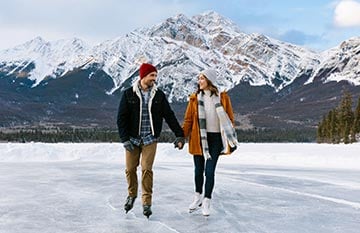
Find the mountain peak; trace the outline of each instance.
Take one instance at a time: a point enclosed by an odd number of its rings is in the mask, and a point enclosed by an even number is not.
[[[40,36],[38,36],[33,39],[25,43],[46,43],[46,41]]]
[[[33,49],[35,51],[39,50],[47,44],[48,42],[41,37],[39,36],[38,36],[33,39],[15,47],[16,48],[20,47],[21,48],[25,47],[26,48]]]
[[[32,56],[32,54],[36,53],[38,54],[42,54],[47,53],[45,52],[49,50],[50,44],[50,43],[46,41],[45,41],[42,37],[38,36],[37,37],[22,44],[16,46],[12,48],[7,49],[1,52],[0,53],[0,59],[3,60],[13,61],[18,60],[28,60],[28,58]]]
[[[204,27],[209,29],[209,31],[211,31],[217,28],[220,28],[225,31],[234,31],[238,33],[242,33],[240,29],[235,23],[228,19],[224,17],[218,13],[214,11],[207,11],[203,13],[192,17],[192,19],[200,24]]]
[[[356,49],[360,51],[360,37],[353,37],[349,38],[349,39],[342,42],[339,47],[342,50],[351,50]]]
[[[215,11],[211,10],[208,11],[206,11],[200,14],[200,15],[204,17],[208,17],[214,19],[223,19],[221,20],[227,19]]]
[[[169,21],[169,19],[184,20],[188,20],[189,19],[185,14],[181,13],[179,14],[178,14],[173,17],[168,18]]]
[[[34,68],[27,76],[38,84],[46,77],[60,77],[76,67],[82,67],[82,64],[88,64],[89,57],[94,57],[98,67],[112,78],[114,82],[114,90],[130,83],[136,77],[138,66],[137,61],[143,57],[159,66],[159,83],[167,88],[171,98],[180,99],[186,96],[185,88],[191,89],[195,85],[193,79],[201,69],[212,67],[221,71],[220,86],[228,90],[242,82],[247,82],[251,85],[259,86],[266,85],[272,87],[278,91],[290,84],[305,72],[311,70],[316,75],[316,70],[323,74],[322,67],[335,67],[342,61],[338,78],[342,75],[342,71],[348,72],[347,78],[356,76],[358,51],[360,38],[352,38],[345,42],[329,55],[329,59],[320,66],[320,55],[298,46],[279,41],[261,34],[253,34],[249,35],[242,32],[236,24],[214,11],[208,11],[201,14],[188,18],[183,13],[167,19],[162,23],[149,28],[138,29],[122,37],[104,42],[94,47],[90,47],[79,38],[72,38],[48,42],[38,37],[6,52],[0,51],[0,62],[5,64],[3,69],[9,74],[14,70],[22,70],[27,64],[34,63]],[[179,86],[178,81],[187,80],[183,85]],[[355,54],[354,58],[350,57]]]

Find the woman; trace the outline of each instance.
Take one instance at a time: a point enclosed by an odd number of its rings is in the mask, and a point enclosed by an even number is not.
[[[184,136],[189,139],[189,153],[194,155],[193,157],[195,169],[195,195],[194,200],[189,207],[190,213],[200,206],[202,207],[202,212],[204,216],[209,216],[210,212],[210,202],[214,184],[215,169],[220,154],[229,154],[236,149],[237,140],[235,131],[233,127],[234,121],[234,117],[230,99],[226,92],[219,93],[218,89],[214,84],[217,78],[215,70],[203,70],[198,77],[198,88],[197,92],[191,95],[185,114],[183,126]],[[203,186],[204,182],[204,171],[205,173],[205,189],[204,198],[202,199]]]

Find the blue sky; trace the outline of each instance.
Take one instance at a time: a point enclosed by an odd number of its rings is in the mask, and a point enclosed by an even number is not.
[[[25,42],[37,36],[41,36],[46,40],[53,40],[77,37],[91,44],[99,43],[125,34],[137,28],[151,26],[177,14],[182,13],[189,17],[211,10],[215,11],[236,23],[244,33],[261,33],[271,37],[315,50],[322,51],[338,45],[343,41],[354,36],[360,36],[360,0],[250,0],[145,0],[141,1],[107,0],[31,0],[18,0],[6,1],[0,0],[0,50],[12,47]]]

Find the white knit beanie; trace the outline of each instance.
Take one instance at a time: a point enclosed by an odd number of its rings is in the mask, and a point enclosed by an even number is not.
[[[217,78],[217,74],[216,70],[211,69],[207,69],[205,70],[204,70],[200,73],[202,74],[215,85]]]

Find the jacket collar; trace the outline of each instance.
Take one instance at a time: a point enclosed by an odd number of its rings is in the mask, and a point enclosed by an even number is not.
[[[134,92],[140,91],[140,80],[138,80],[134,82],[132,86]],[[151,92],[153,92],[157,90],[157,87],[155,83],[154,85],[151,89]]]
[[[133,91],[134,92],[139,96],[137,97],[141,98],[140,84],[140,80],[136,80],[138,81],[134,82],[133,87],[132,85]],[[155,94],[158,89],[155,83],[154,85],[151,89],[150,94],[151,99],[153,98]]]

